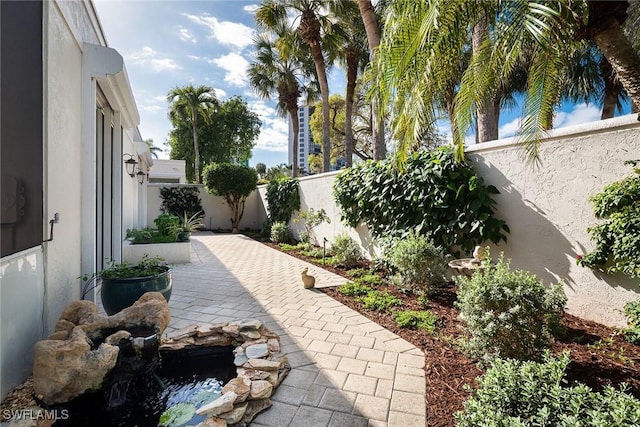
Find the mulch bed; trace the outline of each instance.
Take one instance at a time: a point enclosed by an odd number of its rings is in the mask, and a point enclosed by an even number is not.
[[[465,385],[475,386],[475,378],[484,372],[474,360],[467,357],[457,349],[455,342],[465,337],[462,323],[458,318],[459,310],[454,307],[457,289],[454,282],[430,295],[428,310],[438,315],[441,320],[441,324],[436,334],[432,335],[425,331],[398,327],[391,313],[367,310],[355,298],[343,295],[334,288],[319,289],[330,296],[412,343],[425,352],[425,362],[427,427],[455,426],[453,414],[461,409],[471,392]],[[562,322],[567,331],[562,338],[554,338],[552,345],[552,354],[570,351],[571,362],[567,370],[567,378],[571,381],[578,381],[586,384],[595,390],[600,390],[607,385],[617,386],[626,383],[628,387],[628,392],[640,399],[640,347],[626,342],[618,330],[564,313]],[[403,292],[390,283],[385,289],[402,300],[404,310],[424,310],[416,295]],[[348,278],[345,269],[322,264],[315,259],[307,257],[295,251],[284,251],[291,255]],[[279,246],[270,242],[262,242],[270,247],[280,250]],[[369,268],[368,261],[362,261],[361,267]]]

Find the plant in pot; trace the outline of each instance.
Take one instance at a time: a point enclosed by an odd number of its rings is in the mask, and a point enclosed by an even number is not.
[[[101,300],[106,313],[112,315],[134,304],[145,292],[159,292],[169,301],[172,289],[171,267],[167,265],[163,258],[158,256],[154,257],[145,254],[141,260],[135,265],[124,263],[113,263],[101,271],[90,277],[83,277],[86,283],[83,293],[83,299],[89,291],[100,283]],[[95,282],[94,286],[90,286],[91,282]]]
[[[186,211],[179,219],[179,225],[177,231],[177,240],[180,242],[185,242],[189,240],[191,233],[199,228],[199,227],[204,225],[201,220],[202,216],[202,212],[201,211],[189,216]]]

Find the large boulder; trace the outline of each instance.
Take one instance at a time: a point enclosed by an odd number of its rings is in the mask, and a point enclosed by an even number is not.
[[[93,351],[85,332],[79,327],[75,327],[68,340],[44,340],[37,342],[34,346],[34,359],[33,372],[34,390],[37,397],[47,404],[64,403],[89,391],[99,390],[105,377],[116,364],[119,351],[118,347],[107,344],[102,344]]]

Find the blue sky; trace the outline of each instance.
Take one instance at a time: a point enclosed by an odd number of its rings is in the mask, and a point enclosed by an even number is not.
[[[152,138],[156,146],[161,146],[167,140],[171,125],[167,118],[166,94],[172,87],[190,84],[214,87],[220,100],[236,95],[243,96],[251,110],[257,113],[262,121],[262,128],[250,165],[262,162],[269,166],[287,162],[287,122],[275,114],[275,102],[259,99],[248,83],[246,72],[252,53],[252,39],[255,29],[253,14],[258,2],[237,0],[197,1],[119,0],[93,0],[109,44],[123,55],[141,118],[140,130],[144,139]],[[600,108],[594,105],[568,104],[561,108],[554,120],[555,127],[563,127],[598,120],[600,116]],[[512,136],[517,129],[519,111],[503,112],[500,122],[500,137]],[[334,69],[330,74],[330,93],[344,93],[344,82],[341,69]],[[160,157],[168,158],[168,152]],[[445,127],[443,133],[450,133]]]

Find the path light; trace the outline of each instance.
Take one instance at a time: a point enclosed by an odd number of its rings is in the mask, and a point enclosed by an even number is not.
[[[136,174],[135,173],[135,168],[138,163],[134,158],[133,156],[127,153],[126,153],[122,156],[129,156],[129,158],[128,159],[124,161],[127,174],[129,174],[129,176],[133,178]]]

